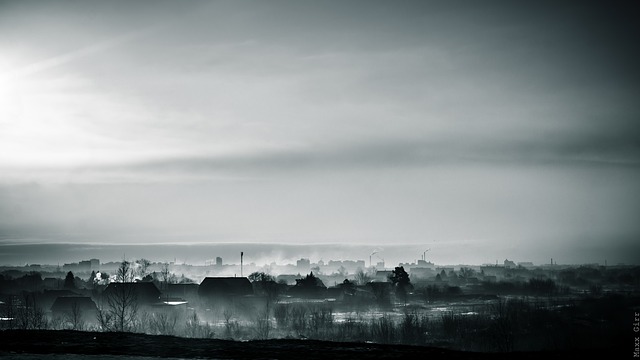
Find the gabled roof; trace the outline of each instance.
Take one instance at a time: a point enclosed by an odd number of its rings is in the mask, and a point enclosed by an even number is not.
[[[201,283],[198,290],[198,294],[201,296],[240,296],[253,294],[253,289],[249,280],[245,277],[206,277]]]
[[[128,282],[124,283],[110,283],[104,291],[103,296],[110,296],[119,292],[122,291],[130,292],[135,296],[138,303],[152,303],[157,302],[161,294],[157,287],[151,282]]]
[[[198,292],[199,284],[167,284],[165,289],[162,290],[162,298],[169,297],[180,297],[184,298],[186,297],[197,296]]]
[[[96,311],[97,309],[96,305],[90,297],[69,296],[71,297],[59,297],[56,299],[51,307],[51,312],[62,312],[69,313],[73,311],[74,306],[77,306],[79,310],[83,312],[92,311]]]

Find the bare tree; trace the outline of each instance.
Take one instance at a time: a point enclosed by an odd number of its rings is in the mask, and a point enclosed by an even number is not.
[[[103,295],[106,302],[106,308],[103,307],[99,309],[97,319],[104,331],[132,331],[136,327],[138,307],[136,288],[132,282],[136,277],[129,261],[123,260],[117,270],[116,275],[116,282],[110,284]]]
[[[96,315],[97,319],[100,329],[104,331],[114,331],[113,320],[111,312],[107,309],[101,306],[98,308],[97,317]]]
[[[123,283],[128,282],[132,282],[135,278],[135,273],[131,266],[130,262],[123,260],[117,270],[116,275],[116,282],[120,282]]]
[[[167,288],[167,284],[176,282],[175,281],[175,275],[170,272],[170,264],[166,262],[162,264],[160,273],[162,286],[163,286],[163,290]]]
[[[260,311],[256,314],[255,323],[255,327],[254,331],[257,339],[261,340],[265,340],[269,338],[270,332],[272,327],[270,319],[270,313],[268,307]]]
[[[476,272],[471,268],[465,267],[463,267],[460,269],[460,273],[459,277],[464,280],[467,280],[473,277],[474,277]]]
[[[164,312],[156,312],[148,315],[150,332],[155,335],[175,335],[175,327],[177,322],[177,318],[175,314],[171,314]]]
[[[106,301],[107,307],[98,312],[98,320],[103,330],[110,331],[117,331],[121,332],[134,330],[136,326],[138,309],[137,294],[132,283],[110,283],[111,290],[106,295]]]
[[[140,278],[144,278],[147,274],[148,269],[151,264],[151,262],[145,258],[141,258],[141,259],[135,261],[138,265],[137,271],[138,275]]]
[[[3,324],[9,329],[13,329],[15,324],[16,312],[16,307],[18,300],[15,295],[8,295],[3,306],[0,309],[2,310],[1,314],[3,318],[7,319]]]
[[[357,285],[364,285],[370,281],[371,281],[371,279],[367,273],[362,270],[364,269],[358,268],[355,274],[355,281]]]
[[[69,323],[72,330],[83,330],[84,328],[83,313],[81,307],[76,300],[71,305],[70,311],[67,314],[67,322]]]
[[[16,326],[21,329],[43,329],[47,327],[47,321],[44,310],[38,306],[36,303],[34,294],[25,292],[21,304],[17,307],[16,316]]]
[[[233,335],[237,335],[239,332],[239,325],[237,321],[236,320],[232,320],[234,316],[234,313],[230,310],[228,309],[223,312],[225,330],[226,332],[226,336],[229,338],[233,338]]]
[[[247,277],[252,283],[255,292],[261,295],[265,296],[267,311],[273,302],[277,301],[278,297],[280,294],[280,288],[276,282],[274,277],[270,275],[263,272],[253,272]]]
[[[337,273],[341,276],[339,277],[345,277],[349,274],[348,273],[347,269],[343,266],[342,265],[337,269]]]
[[[201,324],[199,319],[195,310],[194,310],[192,314],[188,316],[188,317],[185,323],[185,336],[192,338],[213,338],[215,334],[213,329],[209,323]]]

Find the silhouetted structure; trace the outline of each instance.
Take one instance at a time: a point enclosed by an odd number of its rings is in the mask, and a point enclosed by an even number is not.
[[[75,311],[79,311],[83,313],[83,316],[88,317],[94,317],[97,311],[97,307],[93,300],[89,297],[71,296],[67,297],[59,297],[56,299],[51,307],[51,310],[54,315],[59,314],[63,314],[67,315],[71,314]]]
[[[323,282],[318,278],[312,272],[303,278],[296,279],[296,285],[289,289],[289,294],[293,296],[308,297],[321,297],[325,295],[327,289]]]
[[[163,302],[167,298],[179,298],[184,299],[190,302],[196,300],[198,296],[198,291],[199,287],[198,284],[167,284],[166,289],[162,291],[162,297]]]
[[[38,298],[38,302],[39,306],[41,306],[46,309],[50,309],[53,304],[58,298],[67,297],[76,297],[80,295],[79,292],[66,289],[62,289],[58,290],[45,290],[39,294]]]
[[[102,295],[108,297],[123,291],[133,294],[138,304],[142,305],[155,303],[159,301],[161,294],[155,284],[150,282],[128,282],[124,283],[110,283],[104,291]]]
[[[202,300],[227,300],[233,297],[238,296],[253,295],[253,289],[252,285],[248,279],[244,277],[206,277],[201,283],[198,288],[198,294]]]

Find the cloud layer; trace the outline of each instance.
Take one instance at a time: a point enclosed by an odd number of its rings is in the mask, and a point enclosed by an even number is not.
[[[0,232],[5,238],[60,237],[82,234],[103,238],[105,234],[149,234],[149,240],[161,233],[196,233],[209,239],[381,242],[397,237],[412,243],[428,237],[450,240],[481,239],[494,248],[540,240],[549,245],[559,242],[569,248],[588,238],[595,243],[610,237],[625,245],[640,232],[630,218],[638,212],[638,166],[640,159],[640,67],[638,10],[627,4],[537,2],[525,5],[499,1],[484,4],[407,1],[398,4],[381,1],[325,2],[158,2],[152,6],[128,2],[8,2],[0,2],[0,185],[2,195]]]

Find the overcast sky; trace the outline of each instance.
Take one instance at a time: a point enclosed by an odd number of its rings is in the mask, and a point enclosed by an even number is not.
[[[0,1],[0,238],[12,242],[213,242],[344,243],[383,248],[401,243],[429,245],[434,261],[450,261],[455,252],[458,261],[491,262],[498,258],[543,262],[553,257],[573,262],[640,262],[640,240],[640,12],[625,3],[551,2],[274,1],[176,2]]]

